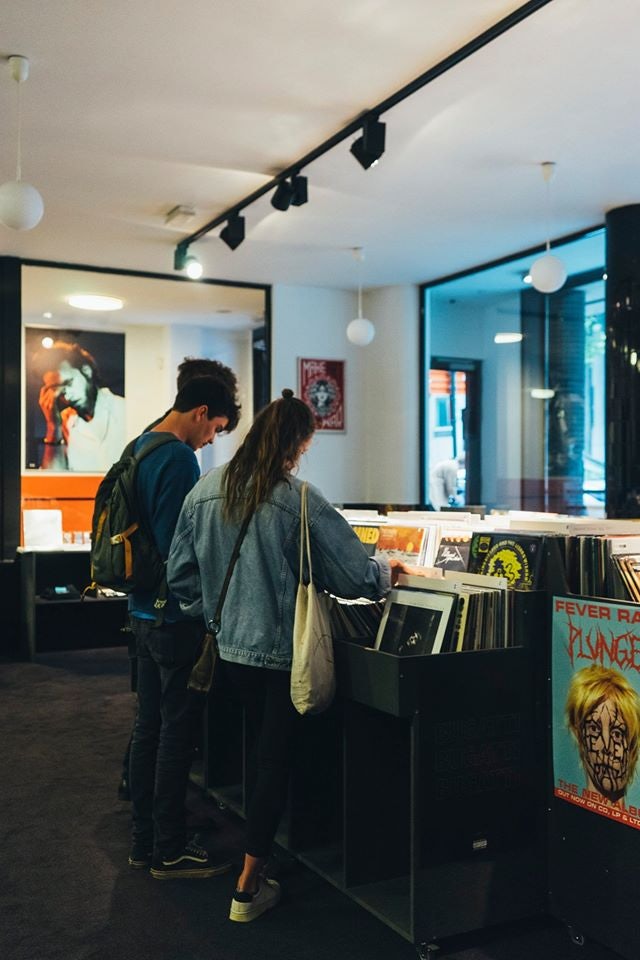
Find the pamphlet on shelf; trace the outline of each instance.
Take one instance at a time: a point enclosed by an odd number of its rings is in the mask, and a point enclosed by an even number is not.
[[[62,513],[61,509],[26,509],[22,511],[24,545],[28,549],[39,548],[56,549],[62,547],[63,543]]]

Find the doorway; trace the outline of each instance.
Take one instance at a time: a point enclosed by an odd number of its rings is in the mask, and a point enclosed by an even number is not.
[[[481,361],[440,357],[432,357],[429,375],[429,389],[428,393],[429,413],[428,459],[430,480],[428,498],[434,507],[476,505],[481,498],[480,453],[481,395]],[[443,483],[441,477],[448,475],[450,479]]]

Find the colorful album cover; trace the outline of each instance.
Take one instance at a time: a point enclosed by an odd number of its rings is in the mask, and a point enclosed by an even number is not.
[[[552,704],[554,796],[589,812],[635,829],[640,829],[640,772],[638,765],[640,750],[640,606],[571,596],[553,598],[552,629]]]
[[[477,532],[472,536],[469,563],[469,572],[507,578],[509,588],[527,591],[537,589],[539,585],[540,564],[542,556],[543,537],[511,533],[495,533],[485,534]]]

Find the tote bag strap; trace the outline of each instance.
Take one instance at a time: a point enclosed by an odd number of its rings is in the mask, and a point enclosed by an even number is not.
[[[301,507],[300,530],[300,548],[299,581],[301,585],[303,582],[303,570],[305,551],[309,570],[309,583],[313,582],[309,527],[308,518],[308,485],[306,481],[302,483],[301,492]]]

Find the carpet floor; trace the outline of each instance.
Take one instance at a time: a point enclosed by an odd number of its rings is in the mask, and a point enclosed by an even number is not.
[[[0,663],[0,720],[4,759],[0,786],[0,833],[2,870],[0,878],[0,959],[12,960],[249,960],[415,960],[415,948],[332,886],[285,855],[280,864],[284,893],[281,905],[252,924],[232,924],[227,917],[236,873],[208,880],[161,882],[128,867],[130,806],[116,799],[122,756],[131,728],[134,705],[128,686],[128,662],[125,648],[48,653],[33,663]],[[530,921],[444,944],[442,953],[454,960],[616,960],[612,952],[590,941],[581,950],[572,944],[564,927],[551,919]],[[240,862],[242,825],[194,789],[188,797],[189,825],[199,832],[213,856],[231,854]]]

